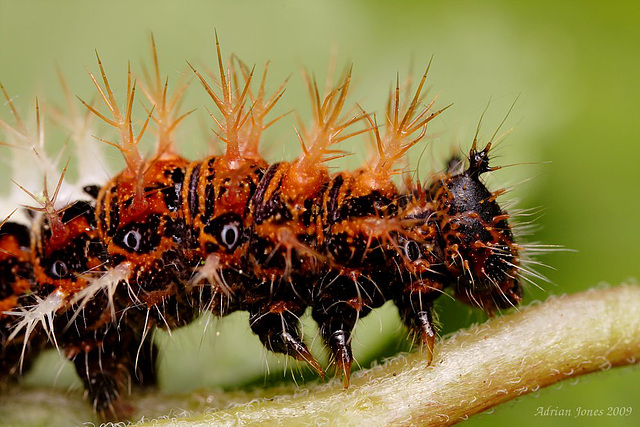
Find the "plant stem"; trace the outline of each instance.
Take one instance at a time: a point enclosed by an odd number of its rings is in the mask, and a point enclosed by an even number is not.
[[[390,424],[449,425],[499,404],[565,379],[618,366],[636,363],[640,358],[640,286],[621,286],[594,290],[561,297],[551,297],[545,302],[458,332],[437,345],[433,367],[426,368],[424,361],[425,355],[418,353],[396,357],[384,364],[355,374],[350,389],[344,391],[337,381],[304,389],[289,389],[291,394],[256,400],[246,404],[205,414],[197,414],[182,420],[186,426],[233,423],[240,421],[251,423],[313,424],[327,422],[331,424],[385,425]],[[154,425],[164,424],[159,419]]]

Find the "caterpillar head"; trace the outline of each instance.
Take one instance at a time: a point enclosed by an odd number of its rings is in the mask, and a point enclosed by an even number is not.
[[[490,192],[480,178],[482,174],[496,169],[489,166],[490,143],[482,150],[477,150],[475,141],[469,153],[469,165],[465,170],[460,159],[454,159],[450,162],[448,171],[429,188],[438,214],[443,242],[445,267],[451,276],[456,297],[465,302],[479,307],[491,314],[497,309],[507,308],[519,304],[522,298],[522,288],[519,282],[519,246],[515,244],[511,227],[508,221],[509,216],[495,200],[503,191]]]

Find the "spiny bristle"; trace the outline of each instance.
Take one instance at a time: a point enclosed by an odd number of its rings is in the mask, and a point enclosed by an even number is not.
[[[352,114],[347,119],[341,115],[347,98],[352,76],[352,66],[345,73],[343,78],[322,97],[319,93],[317,82],[309,77],[305,71],[304,77],[311,100],[314,120],[313,127],[307,130],[301,124],[302,134],[301,142],[303,153],[298,162],[298,168],[305,169],[327,161],[327,154],[335,153],[335,151],[329,150],[328,147],[365,132],[370,129],[364,129],[345,135],[344,131],[365,118],[366,113]],[[303,142],[306,138],[307,143]]]
[[[259,144],[262,133],[265,130],[289,113],[285,113],[265,123],[265,118],[281,98],[284,94],[289,77],[287,77],[273,94],[268,98],[266,97],[265,90],[266,79],[270,63],[266,62],[264,69],[263,74],[257,94],[255,95],[249,86],[248,94],[252,102],[250,110],[250,121],[248,131],[243,131],[244,134],[240,141],[240,148],[245,158],[261,159],[259,152]],[[247,82],[251,75],[251,71],[245,63],[234,55],[231,62],[233,75],[236,87],[240,86],[234,63],[236,63],[242,74],[244,81]]]
[[[4,225],[19,208],[15,208],[12,212],[7,215],[0,223],[0,230]]]
[[[491,103],[491,98],[488,102],[478,122],[473,140],[469,158],[471,162],[476,154],[483,154],[485,158],[491,152],[495,151],[497,145],[501,142],[511,133],[512,129],[509,129],[500,135],[498,137],[498,133],[512,112],[520,96],[518,95],[497,127],[489,141],[481,151],[478,151],[478,137],[483,120],[485,115],[488,110]],[[496,166],[488,170],[496,170],[506,166]],[[473,167],[472,163],[471,167]]]
[[[186,80],[182,82],[170,97],[168,94],[168,77],[162,80],[155,40],[151,34],[151,52],[153,67],[153,71],[152,75],[143,65],[143,74],[144,78],[141,87],[145,95],[153,107],[154,111],[152,115],[152,120],[157,124],[157,137],[156,156],[161,156],[162,154],[173,155],[177,153],[175,146],[174,136],[174,132],[180,123],[189,115],[196,110],[191,110],[181,114],[179,112],[183,97],[188,87],[190,82]]]
[[[68,160],[61,174],[53,194],[50,198],[49,194],[46,175],[44,176],[43,197],[39,198],[19,184],[17,182],[13,181],[17,186],[34,200],[39,203],[41,207],[24,206],[28,209],[35,211],[44,213],[47,217],[49,221],[49,225],[51,229],[53,244],[57,241],[64,240],[67,231],[60,218],[60,214],[65,208],[56,210],[55,205],[70,161]]]
[[[375,116],[366,116],[371,126],[377,151],[377,155],[367,167],[368,173],[368,180],[373,188],[378,187],[389,181],[390,176],[400,172],[393,169],[397,162],[405,156],[409,149],[419,142],[425,136],[428,123],[452,105],[449,105],[432,113],[431,110],[436,101],[436,97],[421,109],[419,108],[423,97],[422,93],[431,63],[430,62],[418,85],[411,101],[403,113],[401,108],[399,76],[397,77],[395,89],[390,96],[387,111],[385,137],[381,137]]]
[[[100,58],[96,51],[97,60],[104,86],[104,90],[93,74],[88,72],[90,77],[99,93],[101,98],[111,113],[112,119],[104,115],[91,105],[80,98],[78,98],[88,109],[105,122],[119,131],[120,137],[120,143],[116,143],[103,139],[99,139],[102,141],[117,148],[122,154],[129,170],[132,174],[139,175],[141,167],[144,162],[142,154],[140,153],[138,145],[143,136],[153,112],[153,107],[137,136],[134,134],[132,122],[132,112],[135,95],[136,82],[132,82],[132,78],[130,66],[128,66],[127,75],[127,85],[126,106],[124,114],[120,109],[110,86],[107,76]]]
[[[204,283],[215,288],[216,294],[218,290],[228,298],[229,298],[233,295],[233,291],[224,278],[223,274],[223,266],[220,262],[220,257],[215,254],[211,254],[204,260],[203,264],[196,268],[192,277],[189,282],[191,286],[200,286]]]
[[[117,289],[121,284],[129,287],[128,283],[128,279],[131,273],[131,266],[127,263],[122,263],[113,268],[108,268],[97,277],[83,275],[82,277],[86,279],[89,284],[83,289],[74,294],[70,303],[77,306],[73,315],[69,321],[65,329],[68,329],[82,312],[87,304],[98,294],[103,291],[106,294],[112,321],[117,321],[114,298]],[[140,303],[136,295],[129,289],[129,295],[133,302]]]
[[[352,66],[345,73],[343,78],[322,97],[319,92],[317,83],[305,72],[304,77],[311,100],[314,120],[312,127],[308,129],[301,123],[299,125],[301,132],[294,128],[300,142],[303,152],[293,164],[284,181],[284,185],[301,189],[298,194],[307,195],[315,191],[324,179],[328,172],[325,163],[345,155],[342,151],[331,149],[330,147],[345,140],[368,131],[368,127],[345,135],[345,131],[365,118],[366,113],[354,114],[345,118],[342,113],[347,97],[351,81]]]
[[[552,282],[545,276],[539,273],[532,269],[526,266],[532,262],[521,256],[520,265],[505,261],[506,266],[507,265],[517,271],[517,278],[523,280],[541,290],[545,290],[539,285],[532,279],[536,279],[548,283]]]
[[[19,114],[10,96],[9,96],[1,82],[0,83],[0,90],[2,91],[3,95],[6,100],[9,107],[16,122],[16,126],[12,127],[2,120],[0,118],[0,124],[4,129],[13,133],[19,137],[24,136],[28,134],[26,127]]]
[[[43,177],[58,173],[58,166],[63,150],[54,158],[50,158],[45,152],[45,129],[39,103],[38,99],[35,100],[35,130],[27,128],[12,100],[8,95],[4,87],[0,87],[14,118],[15,125],[11,125],[0,119],[0,127],[5,130],[5,141],[0,141],[0,145],[6,146],[12,149],[12,160],[13,178],[15,182],[20,182],[24,188],[33,188],[41,186]],[[20,189],[11,193],[11,199],[20,203],[26,203],[31,196],[24,197],[27,193]],[[36,164],[35,168],[24,168],[27,164],[31,165]],[[64,193],[73,193],[73,190],[69,191],[66,187]]]
[[[64,304],[64,296],[58,289],[43,299],[35,295],[36,304],[26,307],[22,307],[16,311],[9,311],[4,313],[8,315],[16,316],[17,320],[7,341],[10,342],[23,332],[24,338],[22,353],[20,359],[20,369],[22,369],[26,348],[32,334],[38,325],[41,325],[49,340],[58,348],[54,326],[54,315]]]
[[[216,123],[222,133],[218,135],[226,144],[225,157],[229,168],[234,169],[239,168],[242,164],[243,154],[242,147],[246,147],[246,143],[241,142],[242,128],[249,118],[251,112],[246,112],[245,108],[254,70],[252,69],[245,80],[243,87],[234,87],[231,66],[225,71],[218,37],[215,33],[220,83],[222,91],[222,98],[217,94],[201,74],[189,63],[190,67],[198,78],[223,117],[222,121],[217,119],[210,111],[209,114]],[[256,151],[253,147],[252,151]]]
[[[12,126],[0,119],[0,126],[5,129],[9,138],[9,142],[2,142],[4,145],[19,148],[24,148],[36,155],[36,158],[41,165],[43,170],[47,172],[56,169],[57,161],[53,160],[46,156],[44,148],[45,144],[45,136],[43,120],[41,118],[40,108],[38,98],[35,99],[35,112],[36,116],[35,121],[36,128],[33,134],[25,125],[11,99],[8,95],[4,87],[0,84],[4,96],[12,112],[16,125]]]

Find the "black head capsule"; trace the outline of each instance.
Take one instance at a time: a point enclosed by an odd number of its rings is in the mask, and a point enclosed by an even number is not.
[[[509,215],[499,206],[496,199],[501,192],[490,192],[480,178],[482,174],[497,169],[489,166],[490,143],[483,150],[477,151],[475,142],[469,154],[469,167],[461,170],[461,162],[455,159],[450,162],[448,172],[430,188],[436,208],[444,250],[445,267],[451,276],[456,297],[464,302],[481,307],[490,314],[498,309],[516,306],[522,299],[522,288],[518,280],[519,258],[519,247],[515,244],[512,231],[508,221]]]

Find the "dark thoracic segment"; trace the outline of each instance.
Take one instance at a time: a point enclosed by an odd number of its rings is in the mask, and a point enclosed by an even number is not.
[[[430,191],[435,203],[445,251],[445,262],[448,272],[454,277],[453,284],[456,297],[471,304],[479,306],[491,314],[497,309],[507,308],[518,305],[522,297],[522,287],[518,280],[519,275],[517,270],[519,265],[518,252],[508,220],[509,216],[501,209],[496,200],[497,194],[491,193],[480,179],[482,173],[489,171],[487,154],[489,146],[481,151],[477,151],[474,144],[470,154],[470,165],[468,169],[432,184]]]

